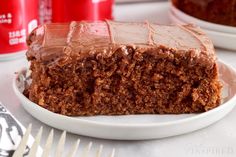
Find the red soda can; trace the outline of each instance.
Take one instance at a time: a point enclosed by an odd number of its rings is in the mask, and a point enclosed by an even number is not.
[[[52,0],[52,22],[64,22],[77,21],[86,20],[95,21],[99,20],[112,19],[112,12],[113,0]]]
[[[41,25],[47,23],[51,23],[52,13],[52,8],[51,4],[52,6],[52,1],[50,0],[39,0],[39,24]]]
[[[27,49],[26,42],[26,37],[36,26],[37,28],[38,20],[38,0],[0,0],[0,58],[2,58],[2,56],[11,56],[16,53]]]

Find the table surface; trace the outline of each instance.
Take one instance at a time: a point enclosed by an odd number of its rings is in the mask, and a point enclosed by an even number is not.
[[[235,123],[236,117],[236,108],[224,118],[218,122],[208,127],[198,131],[184,135],[161,139],[154,140],[132,141],[122,141],[106,140],[87,137],[77,135],[68,133],[65,148],[65,153],[79,137],[81,140],[80,150],[86,147],[89,142],[93,140],[93,146],[91,150],[91,156],[95,154],[96,150],[100,144],[104,144],[104,157],[109,155],[113,147],[116,149],[116,157],[157,157],[161,156],[170,157],[177,156],[200,157],[214,157],[218,156],[225,157],[236,157],[236,127]],[[44,144],[51,127],[44,124],[39,121],[26,112],[20,104],[13,91],[12,86],[12,80],[15,72],[28,64],[24,57],[15,60],[0,62],[0,100],[17,119],[26,127],[29,123],[33,124],[32,134],[35,136],[40,126],[44,127],[43,139],[42,140],[42,145]],[[130,4],[116,5],[114,8],[114,15],[116,20],[127,21],[141,21],[148,20],[166,24],[170,22],[167,16],[168,5],[158,2],[160,3]],[[236,68],[236,52],[220,49],[216,49],[218,58],[229,64]],[[55,139],[58,139],[61,133],[61,130],[55,130]],[[57,141],[54,141],[53,146],[55,149]],[[78,152],[79,155],[81,151]]]

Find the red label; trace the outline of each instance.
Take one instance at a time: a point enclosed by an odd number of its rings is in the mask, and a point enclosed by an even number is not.
[[[68,22],[72,21],[91,20],[99,20],[112,19],[112,10],[113,0],[52,0],[52,22]]]
[[[24,50],[27,48],[26,43],[26,37],[36,26],[37,28],[38,20],[38,0],[0,0],[0,54],[12,53],[15,52],[19,51]]]

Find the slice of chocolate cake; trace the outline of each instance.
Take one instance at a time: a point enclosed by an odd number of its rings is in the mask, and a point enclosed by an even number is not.
[[[39,105],[49,110],[60,114],[76,116],[81,115],[113,115],[136,114],[163,114],[168,113],[175,114],[204,112],[216,107],[220,104],[220,92],[221,86],[219,81],[215,53],[212,43],[204,33],[198,28],[192,25],[176,26],[167,26],[150,23],[126,23],[109,21],[92,23],[86,22],[73,22],[70,24],[47,24],[39,27],[32,32],[28,38],[29,49],[26,56],[31,63],[31,73],[32,83],[24,92],[29,99]]]

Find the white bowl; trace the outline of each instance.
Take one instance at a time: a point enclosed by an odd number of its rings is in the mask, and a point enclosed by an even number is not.
[[[39,120],[53,127],[77,134],[94,137],[107,139],[130,140],[153,139],[157,138],[161,138],[184,134],[206,127],[216,122],[222,118],[232,110],[236,104],[236,95],[235,97],[236,89],[236,73],[233,68],[219,61],[219,69],[220,77],[224,86],[221,105],[209,111],[203,113],[197,114],[161,115],[137,115],[115,116],[103,116],[81,117],[70,117],[54,113],[47,110],[34,103],[22,94],[22,90],[24,89],[25,81],[25,70],[20,71],[16,76],[13,81],[13,85],[14,91],[16,95],[25,109],[27,111],[33,116]]]
[[[204,31],[210,38],[213,42],[213,44],[217,47],[218,47],[231,50],[236,50],[236,34],[230,33],[216,32],[218,31],[209,30],[205,28],[202,28]],[[181,19],[171,10],[169,13],[169,16],[172,22],[178,24],[186,24],[189,22],[184,21]]]
[[[172,12],[180,19],[183,21],[187,22],[188,23],[192,23],[197,25],[203,28],[207,28],[206,29],[215,31],[219,32],[228,33],[232,33],[236,35],[236,27],[223,25],[209,22],[196,18],[185,13],[177,8],[171,3],[171,7],[170,7]]]

